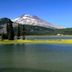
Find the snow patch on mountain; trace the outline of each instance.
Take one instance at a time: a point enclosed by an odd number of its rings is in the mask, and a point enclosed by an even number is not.
[[[63,27],[62,26],[58,26],[54,24],[48,22],[36,16],[33,16],[29,14],[25,14],[23,15],[22,15],[18,17],[13,20],[12,21],[16,23],[28,25],[39,26],[49,28],[53,28],[62,29]]]

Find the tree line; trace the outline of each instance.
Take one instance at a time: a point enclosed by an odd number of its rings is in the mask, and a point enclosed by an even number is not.
[[[21,34],[22,34],[23,39],[25,39],[25,31],[24,31],[25,29],[24,26],[23,27],[21,27],[21,29],[20,29],[20,24],[18,24],[18,26],[17,26],[17,31],[15,35],[15,31],[14,31],[13,22],[9,18],[2,18],[0,19],[0,25],[6,26],[2,28],[1,38],[3,41],[4,39],[8,39],[8,40],[14,40],[14,37],[17,36],[17,39],[20,39]],[[21,32],[20,30],[22,30]],[[22,33],[21,33],[22,32]]]

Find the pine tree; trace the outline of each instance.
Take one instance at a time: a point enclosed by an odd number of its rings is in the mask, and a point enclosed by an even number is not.
[[[25,27],[24,26],[23,24],[22,32],[23,40],[25,39],[26,31]]]
[[[17,33],[17,39],[20,39],[21,32],[20,31],[20,24],[18,24]]]
[[[10,40],[14,40],[14,30],[12,24],[12,22],[10,20],[7,24],[7,31],[8,39]]]

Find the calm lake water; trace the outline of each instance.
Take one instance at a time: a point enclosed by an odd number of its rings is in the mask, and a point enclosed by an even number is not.
[[[72,45],[67,45],[61,44],[63,45],[59,44],[19,44],[15,45],[13,44],[11,45],[0,45],[0,72],[72,72]],[[49,39],[49,37],[45,37],[45,39]],[[62,39],[59,37],[57,37],[57,39]],[[26,37],[29,38],[31,37]],[[44,40],[44,37],[43,38]]]

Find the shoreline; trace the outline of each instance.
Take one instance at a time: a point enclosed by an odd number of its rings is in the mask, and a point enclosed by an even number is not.
[[[72,39],[59,39],[55,40],[53,39],[51,40],[0,40],[0,44],[72,44]]]

